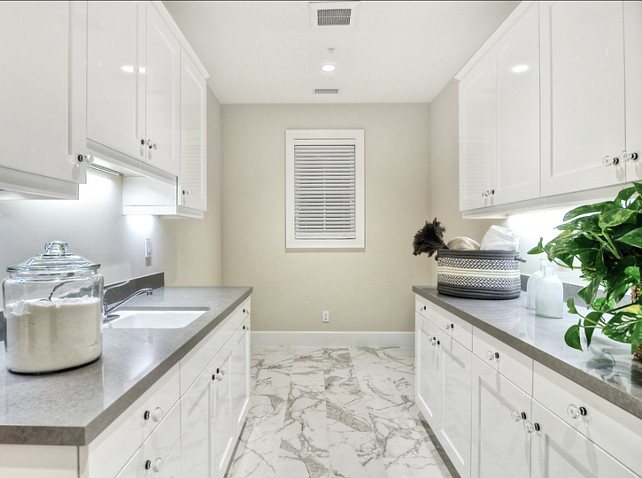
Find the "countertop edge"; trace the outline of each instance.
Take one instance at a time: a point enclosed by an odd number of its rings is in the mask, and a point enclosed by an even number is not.
[[[537,362],[549,368],[575,383],[637,417],[642,419],[642,408],[639,400],[632,395],[611,385],[556,357],[503,331],[472,315],[450,304],[440,300],[438,296],[426,293],[427,289],[436,292],[436,288],[427,286],[412,286],[413,292],[486,333],[527,356]]]

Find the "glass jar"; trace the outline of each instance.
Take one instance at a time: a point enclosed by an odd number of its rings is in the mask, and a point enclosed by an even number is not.
[[[535,296],[536,310],[536,315],[543,317],[554,318],[562,318],[564,302],[563,301],[563,283],[555,272],[552,265],[546,265],[544,269],[544,275],[538,279],[535,285],[536,297]]]
[[[45,244],[45,253],[32,258],[23,263],[6,268],[10,276],[3,281],[3,305],[5,320],[5,355],[8,369],[13,372],[29,374],[51,372],[77,367],[96,360],[102,354],[102,314],[103,276],[96,271],[101,264],[95,264],[80,256],[67,252],[67,242],[53,241]]]

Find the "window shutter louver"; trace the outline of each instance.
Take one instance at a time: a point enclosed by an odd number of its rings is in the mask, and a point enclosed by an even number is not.
[[[355,144],[320,144],[295,144],[294,161],[294,210],[295,239],[354,239],[356,235],[355,167]]]

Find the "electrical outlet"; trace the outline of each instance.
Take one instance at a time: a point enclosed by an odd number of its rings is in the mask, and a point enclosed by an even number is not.
[[[322,322],[324,323],[328,323],[330,320],[330,316],[329,311],[322,311]]]
[[[152,242],[151,237],[146,237],[145,240],[145,258],[151,258],[152,254]]]

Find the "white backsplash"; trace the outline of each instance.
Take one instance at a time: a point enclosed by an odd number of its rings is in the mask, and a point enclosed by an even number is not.
[[[87,174],[87,184],[80,186],[80,197],[78,201],[53,200],[0,201],[0,279],[7,276],[6,269],[44,251],[46,241],[61,240],[68,242],[70,251],[102,265],[99,271],[105,278],[105,284],[133,277],[164,271],[168,259],[164,251],[170,250],[173,239],[171,221],[163,220],[153,216],[123,216],[121,198],[122,182],[121,178],[91,171]],[[144,237],[152,237],[153,251],[151,261],[144,258]]]
[[[544,240],[544,244],[552,239],[561,232],[555,229],[556,226],[562,224],[565,213],[573,208],[573,206],[567,206],[562,208],[556,208],[512,215],[503,223],[504,226],[510,228],[514,234],[520,237],[520,256],[528,261],[520,267],[522,274],[530,275],[539,269],[539,259],[545,257],[545,255],[528,255],[527,251],[536,246],[541,236]],[[571,270],[563,267],[555,266],[555,270],[563,282],[581,285],[587,284],[579,278],[580,274],[579,270]]]

